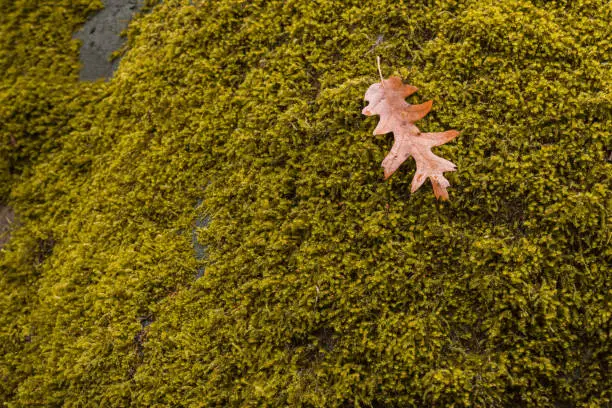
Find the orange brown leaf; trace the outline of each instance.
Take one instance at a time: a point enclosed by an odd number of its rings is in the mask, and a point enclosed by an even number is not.
[[[436,155],[431,152],[432,147],[441,145],[459,136],[459,131],[451,130],[439,133],[422,133],[414,123],[427,115],[432,107],[432,100],[418,105],[412,105],[405,102],[406,97],[416,92],[418,88],[403,83],[400,77],[394,76],[370,86],[366,92],[364,99],[370,103],[363,109],[362,113],[367,116],[380,115],[380,120],[373,133],[377,135],[393,132],[395,140],[392,149],[382,162],[384,170],[385,179],[389,178],[409,156],[413,156],[416,162],[416,173],[412,181],[411,192],[415,192],[428,177],[432,184],[434,193],[437,199],[448,200],[447,188],[451,185],[442,173],[456,170],[456,166],[451,162]]]

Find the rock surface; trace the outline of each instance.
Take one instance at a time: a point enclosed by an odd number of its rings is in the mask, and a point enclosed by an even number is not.
[[[14,220],[14,214],[13,210],[9,207],[0,205],[0,250],[8,242],[9,238],[9,232],[10,226]]]
[[[104,0],[104,9],[92,16],[79,31],[75,34],[75,38],[82,40],[80,58],[82,65],[80,79],[84,81],[91,81],[103,78],[107,79],[111,78],[119,63],[119,59],[110,62],[110,55],[124,44],[125,38],[120,37],[121,32],[126,29],[130,21],[143,4],[143,0]]]

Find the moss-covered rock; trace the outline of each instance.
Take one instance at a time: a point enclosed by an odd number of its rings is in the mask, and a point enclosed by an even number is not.
[[[57,147],[57,140],[71,130],[70,122],[89,100],[88,86],[78,86],[78,43],[72,40],[72,33],[87,16],[101,6],[100,1],[66,0],[34,2],[27,0],[0,0],[0,99],[0,204],[6,201],[15,178],[19,176],[34,160],[42,158]]]
[[[48,1],[39,7],[2,0],[0,63],[12,73],[2,83],[2,154],[12,170],[7,190],[20,222],[0,256],[0,398],[8,406],[469,406],[596,407],[610,405],[610,223],[612,167],[606,160],[611,147],[611,8],[607,1],[384,1],[368,4],[359,1],[167,0],[129,25],[129,48],[114,79],[108,83],[78,84],[78,51],[69,38],[90,9],[74,1]],[[436,150],[459,166],[451,175],[450,202],[439,203],[427,189],[409,195],[414,164],[409,160],[388,183],[382,180],[381,162],[393,137],[370,135],[377,119],[360,115],[364,92],[377,78],[375,55],[382,55],[384,75],[398,74],[420,89],[409,101],[434,100],[433,112],[419,124],[424,131],[463,130],[459,139]],[[197,260],[191,233],[197,221],[210,218],[197,237],[209,257]],[[15,39],[29,31],[32,18],[40,31],[21,49]],[[49,62],[45,77],[32,46],[44,49]],[[22,148],[10,151],[10,135],[18,135]],[[46,16],[71,15],[68,26]]]

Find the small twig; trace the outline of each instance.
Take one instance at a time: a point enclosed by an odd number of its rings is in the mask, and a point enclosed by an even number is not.
[[[379,73],[381,79],[381,83],[384,88],[384,81],[381,69],[380,62],[380,56],[377,56],[377,65]]]

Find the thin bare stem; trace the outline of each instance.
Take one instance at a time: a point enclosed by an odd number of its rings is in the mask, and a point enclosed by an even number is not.
[[[380,62],[380,56],[377,56],[377,63],[378,71],[380,76],[381,82],[381,84],[384,88],[384,81],[381,69]]]

